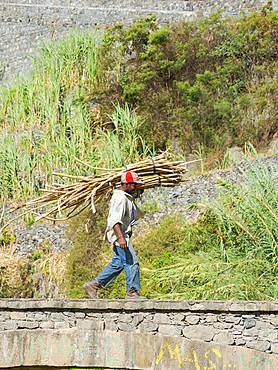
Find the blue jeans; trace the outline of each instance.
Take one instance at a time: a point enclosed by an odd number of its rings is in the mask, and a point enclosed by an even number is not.
[[[126,277],[126,287],[127,293],[133,289],[140,290],[140,284],[139,263],[138,258],[134,249],[132,242],[128,238],[128,249],[123,250],[116,242],[113,247],[114,254],[111,262],[94,280],[90,281],[95,284],[98,283],[102,285],[106,288],[122,271],[124,268]]]

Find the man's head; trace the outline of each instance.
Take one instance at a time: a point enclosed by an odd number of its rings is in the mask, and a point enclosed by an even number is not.
[[[144,184],[139,178],[136,172],[132,171],[127,171],[121,175],[121,190],[122,190],[131,195],[133,195],[134,194],[137,187],[137,184]]]

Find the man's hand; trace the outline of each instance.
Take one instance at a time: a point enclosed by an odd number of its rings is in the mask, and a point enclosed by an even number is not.
[[[124,237],[120,237],[118,241],[119,241],[119,245],[121,249],[126,250],[128,248],[127,245],[126,239]]]
[[[120,227],[120,224],[116,224],[114,227],[114,229],[116,233],[118,236],[118,240],[120,248],[124,250],[128,249],[128,248],[127,244],[126,239],[125,239]]]

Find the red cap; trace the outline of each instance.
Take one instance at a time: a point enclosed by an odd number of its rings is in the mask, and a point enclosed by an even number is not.
[[[133,183],[144,184],[143,181],[139,180],[139,178],[136,172],[130,171],[126,171],[128,172],[123,173],[121,177],[121,183]]]

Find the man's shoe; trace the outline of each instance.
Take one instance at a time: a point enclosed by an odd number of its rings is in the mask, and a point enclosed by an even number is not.
[[[148,299],[145,297],[140,295],[137,290],[133,289],[132,290],[126,293],[125,299]]]
[[[97,295],[98,290],[101,286],[101,284],[94,284],[91,282],[86,282],[83,286],[83,287],[87,292],[92,299],[99,299],[98,294]]]

